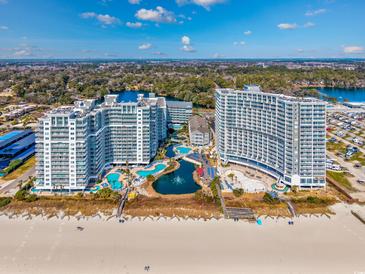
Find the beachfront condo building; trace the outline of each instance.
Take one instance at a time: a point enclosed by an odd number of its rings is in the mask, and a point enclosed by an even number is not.
[[[191,102],[177,101],[166,101],[167,109],[167,123],[170,124],[187,124],[189,120],[189,119],[192,115],[192,110],[193,106]]]
[[[326,107],[323,101],[310,98],[298,98],[262,92],[258,86],[245,86],[243,90],[223,89],[216,89],[216,137],[217,151],[222,161],[226,163],[230,162],[245,165],[259,169],[277,178],[279,183],[291,186],[297,186],[301,188],[321,188],[325,186],[326,164],[326,124],[325,120],[326,114]]]
[[[106,95],[103,104],[96,104],[95,100],[77,101],[74,106],[57,108],[51,111],[39,120],[36,136],[37,175],[36,188],[40,190],[51,190],[60,189],[80,191],[86,188],[88,184],[99,177],[107,166],[118,164],[148,164],[155,155],[161,142],[166,138],[167,130],[167,114],[165,98],[152,96],[145,98],[141,94],[136,102],[118,102],[118,95]]]

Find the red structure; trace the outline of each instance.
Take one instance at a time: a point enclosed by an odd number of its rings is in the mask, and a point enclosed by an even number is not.
[[[204,173],[204,169],[202,167],[198,167],[197,170],[198,175],[201,177],[203,177]]]

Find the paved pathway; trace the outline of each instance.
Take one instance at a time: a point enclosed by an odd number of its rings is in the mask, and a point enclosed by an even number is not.
[[[24,182],[25,181],[31,176],[35,176],[35,167],[32,167],[26,171],[19,177],[6,183],[1,185],[0,192],[2,194],[6,194],[6,193],[11,191],[15,188],[16,188],[19,182],[22,181]]]

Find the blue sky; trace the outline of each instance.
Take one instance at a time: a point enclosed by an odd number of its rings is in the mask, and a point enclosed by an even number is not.
[[[138,0],[0,0],[0,58],[214,58],[219,57],[234,58],[347,57],[365,58],[365,0],[359,0]]]

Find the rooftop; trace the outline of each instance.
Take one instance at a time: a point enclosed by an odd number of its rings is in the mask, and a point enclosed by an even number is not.
[[[142,95],[139,95],[137,101],[118,101],[118,95],[112,94],[104,96],[105,100],[102,104],[96,104],[94,100],[90,100],[76,101],[74,106],[63,106],[52,110],[47,113],[47,115],[60,115],[71,116],[72,118],[79,117],[83,117],[87,114],[92,112],[96,112],[101,109],[118,107],[125,106],[138,106],[140,107],[152,105],[158,105],[162,107],[166,105],[164,97],[156,97],[152,96],[151,98],[146,98]]]
[[[0,150],[0,155],[6,155],[11,156],[15,155],[20,151],[30,146],[34,145],[35,141],[35,134],[33,133],[23,138],[12,144],[7,147]]]
[[[28,135],[32,133],[33,132],[29,129],[30,130],[15,130],[5,134],[5,135],[0,136],[0,148],[2,148],[18,140],[23,137]]]
[[[302,102],[315,103],[313,102],[319,103],[326,104],[326,102],[322,100],[316,98],[310,97],[297,97],[280,94],[267,92],[263,92],[259,87],[260,86],[245,86],[245,90],[240,90],[229,88],[220,88],[216,89],[216,91],[220,91],[222,93],[228,93],[235,94],[239,93],[244,94],[250,92],[251,94],[264,95],[268,95],[279,98],[280,99],[293,102]]]
[[[167,107],[176,108],[192,108],[192,102],[178,101],[166,100],[166,103]]]
[[[189,126],[191,131],[198,131],[204,133],[209,133],[209,127],[208,123],[205,118],[195,115],[191,117],[190,116],[189,122]]]

